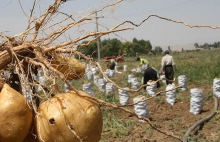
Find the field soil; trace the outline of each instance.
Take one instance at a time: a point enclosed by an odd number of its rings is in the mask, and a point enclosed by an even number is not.
[[[149,125],[148,122],[139,122],[136,117],[132,116],[131,114],[120,111],[113,115],[115,115],[123,121],[132,120],[137,124],[130,127],[125,127],[129,132],[129,134],[122,136],[117,137],[112,135],[102,135],[102,141],[105,142],[166,142],[174,142],[183,141],[183,137],[188,129],[197,122],[211,114],[214,110],[214,101],[212,91],[212,86],[208,85],[192,84],[188,84],[188,88],[185,92],[180,89],[177,90],[177,97],[175,105],[171,105],[166,102],[166,98],[165,93],[161,93],[161,94],[153,98],[146,101],[148,106],[149,111],[150,121],[154,127],[160,130],[169,134],[174,135],[180,138],[180,139],[175,138],[162,133],[156,130]],[[212,119],[200,126],[195,129],[190,133],[190,137],[189,142],[216,142],[220,141],[220,116],[218,110],[216,114]],[[202,89],[205,96],[203,103],[204,103],[202,110],[200,114],[195,115],[189,112],[190,108],[190,88],[198,88]],[[132,97],[139,95],[143,95],[147,97],[146,92],[141,91],[139,94],[131,94],[131,104],[132,102]],[[162,91],[164,90],[165,84],[159,88],[157,92],[161,90]],[[134,112],[134,108],[132,107],[125,107],[132,112]],[[217,105],[220,105],[219,101]]]

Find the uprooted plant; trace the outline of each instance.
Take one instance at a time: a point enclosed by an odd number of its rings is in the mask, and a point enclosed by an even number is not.
[[[182,24],[191,27],[199,27],[186,24],[182,22],[172,20],[155,15],[151,15],[138,25],[130,21],[123,22],[108,30],[99,32],[89,32],[75,39],[67,39],[58,43],[60,37],[64,35],[69,30],[77,26],[85,24],[90,18],[90,17],[96,13],[115,6],[124,1],[122,0],[109,4],[78,19],[73,19],[73,14],[68,14],[59,12],[59,7],[67,1],[57,0],[41,15],[36,18],[32,16],[35,9],[36,0],[35,0],[29,18],[27,27],[25,31],[19,34],[12,36],[7,36],[1,33],[0,56],[0,70],[2,70],[5,80],[1,79],[1,96],[10,97],[4,93],[12,94],[12,98],[3,100],[10,100],[14,97],[20,97],[24,107],[16,113],[18,115],[12,115],[14,108],[9,108],[6,117],[13,116],[19,126],[13,125],[13,131],[11,127],[6,127],[5,131],[0,131],[0,141],[28,141],[29,139],[36,142],[35,133],[39,141],[51,142],[56,140],[63,141],[99,141],[101,137],[102,127],[102,114],[98,105],[103,105],[129,113],[136,117],[145,121],[154,129],[164,134],[175,138],[182,141],[179,137],[154,127],[148,118],[141,117],[123,107],[97,99],[77,89],[68,82],[68,80],[76,80],[81,78],[85,72],[85,65],[80,61],[75,58],[66,56],[75,54],[81,56],[89,62],[94,62],[100,69],[103,76],[105,76],[100,65],[88,56],[78,51],[79,47],[85,47],[102,36],[107,34],[132,29],[132,27],[122,27],[125,23],[129,23],[133,26],[139,26],[151,17],[155,17],[173,22]],[[64,93],[60,90],[57,83],[60,79],[70,87],[72,91]],[[42,85],[35,77],[38,73],[40,69],[47,81],[47,85]],[[20,125],[25,126],[25,130],[22,135],[18,134]],[[59,15],[63,15],[66,17],[62,20],[54,20]],[[43,92],[40,96],[35,88],[42,88]],[[86,39],[90,41],[85,44],[79,43]],[[115,84],[116,88],[121,88],[106,76],[109,81]],[[143,86],[138,89],[129,91],[139,92]],[[200,27],[218,28],[220,27],[201,26]],[[21,120],[29,123],[21,124]],[[3,73],[7,72],[11,75],[8,76]],[[2,124],[6,119],[0,119]],[[16,101],[12,101],[13,104],[19,103]],[[9,132],[6,136],[6,131]],[[23,95],[26,99],[21,97]],[[31,136],[27,134],[32,134]]]

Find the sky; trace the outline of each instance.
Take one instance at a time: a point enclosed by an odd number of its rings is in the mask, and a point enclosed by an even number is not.
[[[150,15],[152,14],[177,21],[181,21],[190,25],[201,25],[220,26],[220,17],[219,19],[220,11],[220,0],[125,0],[116,6],[107,8],[100,12],[98,12],[98,30],[103,32],[106,28],[110,29],[124,21],[131,21],[136,24],[140,23]],[[128,24],[122,25],[121,28],[128,27],[133,27],[133,29],[103,36],[101,39],[113,38],[117,38],[123,42],[126,41],[132,41],[133,38],[148,40],[150,41],[153,47],[158,46],[162,47],[165,51],[170,45],[171,50],[191,49],[195,49],[194,43],[198,43],[200,45],[206,43],[212,43],[220,41],[220,29],[202,28],[191,28],[178,23],[176,23],[155,17],[151,17],[138,27]],[[3,1],[0,1],[0,33],[10,36],[20,33],[26,29],[28,18],[26,15],[29,15],[33,4],[33,0],[20,0],[20,5],[18,0],[11,0]],[[59,11],[67,14],[73,14],[73,19],[78,19],[86,15],[92,11],[97,10],[105,5],[118,0],[67,0],[67,2],[63,3],[59,9]],[[68,35],[73,39],[83,35],[83,33],[95,31],[96,29],[95,14],[88,24],[79,26],[69,31]],[[37,0],[36,10],[33,15],[37,17],[44,12],[47,7],[55,1],[53,0]],[[63,17],[57,16],[55,20],[58,20]]]

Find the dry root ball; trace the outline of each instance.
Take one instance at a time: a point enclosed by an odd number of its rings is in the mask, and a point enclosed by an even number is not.
[[[55,95],[53,98],[42,103],[39,108],[38,113],[36,116],[35,123],[36,130],[39,141],[44,142],[42,141],[49,142],[88,142],[97,142],[100,140],[101,136],[103,120],[102,119],[102,114],[100,109],[98,105],[94,102],[76,94],[77,93],[72,91],[70,92]],[[85,96],[91,96],[85,92],[79,91],[79,93]]]
[[[66,57],[63,56],[58,54],[55,54],[53,57],[52,61],[51,62],[53,67],[64,74],[67,79],[67,80],[78,79],[79,79],[84,75],[85,71],[85,65],[78,60],[74,58]]]
[[[8,84],[4,84],[0,94],[0,141],[3,142],[22,142],[23,140],[29,132],[30,126],[31,128],[32,118],[32,112],[31,108],[28,105],[26,98],[18,92],[11,88]]]

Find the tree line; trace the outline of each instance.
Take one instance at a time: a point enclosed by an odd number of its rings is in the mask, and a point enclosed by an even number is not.
[[[154,54],[163,52],[162,48],[160,46],[156,46],[153,51],[151,43],[149,40],[145,40],[143,39],[139,40],[135,38],[133,38],[132,42],[130,41],[122,42],[116,38],[112,38],[114,39],[105,39],[101,41],[99,41],[100,45],[100,57],[102,58],[106,56],[110,56],[123,55],[123,54],[130,57],[133,56],[151,53],[155,53]],[[94,41],[87,46],[81,46],[79,47],[79,51],[86,55],[90,55],[92,57],[97,58],[98,55],[97,50],[97,43],[98,42]],[[83,41],[82,44],[85,44],[89,42],[90,41]]]
[[[220,48],[220,41],[216,42],[212,43],[214,44],[203,43],[205,44],[199,45],[198,43],[194,43],[195,48],[209,49],[212,48]]]

